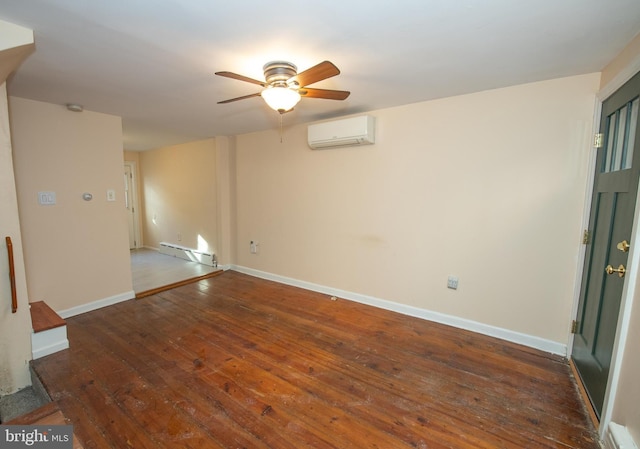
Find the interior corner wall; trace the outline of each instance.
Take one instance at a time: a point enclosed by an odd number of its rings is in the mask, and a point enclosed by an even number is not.
[[[615,77],[626,70],[631,66],[639,63],[638,58],[640,54],[640,33],[638,33],[632,41],[628,43],[621,53],[618,55],[603,68],[602,73],[600,87],[603,88],[615,79]]]
[[[237,262],[239,266],[462,318],[566,345],[576,276],[590,157],[590,144],[599,74],[587,74],[373,111],[378,126],[375,145],[313,151],[306,144],[306,125],[286,128],[281,142],[277,130],[237,136]],[[449,274],[460,278],[457,291],[446,288]],[[258,254],[250,253],[250,241],[258,242]]]
[[[217,233],[216,147],[215,138],[198,141],[141,152],[139,156],[140,164],[140,172],[139,187],[141,191],[144,243],[145,247],[158,248],[161,242],[168,242],[208,252],[216,252],[218,247]]]
[[[10,97],[9,107],[13,140],[16,183],[25,257],[25,264],[30,302],[44,300],[55,310],[65,310],[97,301],[129,295],[133,292],[128,242],[127,218],[124,203],[122,129],[120,117],[86,111],[79,113],[69,111],[63,106],[14,97]],[[55,192],[56,205],[40,205],[38,192]],[[107,201],[107,190],[115,190],[115,201]],[[90,202],[83,199],[84,192],[92,194],[93,198]]]
[[[218,232],[217,241],[219,242],[217,254],[218,266],[229,266],[235,264],[236,258],[235,246],[236,212],[235,208],[236,204],[236,182],[235,143],[235,137],[231,136],[221,136],[216,138],[216,164],[217,211],[217,228]]]
[[[134,162],[139,165],[139,152],[133,151],[124,151],[123,153],[123,157],[124,161],[127,161]]]

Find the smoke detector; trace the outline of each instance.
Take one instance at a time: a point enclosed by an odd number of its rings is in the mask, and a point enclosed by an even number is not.
[[[67,102],[66,107],[69,111],[76,112],[82,112],[83,110],[83,106],[78,104],[72,103],[68,103]]]

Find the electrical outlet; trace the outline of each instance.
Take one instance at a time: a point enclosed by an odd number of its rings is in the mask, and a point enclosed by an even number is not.
[[[259,246],[258,242],[254,241],[251,241],[250,244],[250,253],[253,254],[257,254],[258,252],[258,246]]]
[[[453,276],[449,276],[448,279],[447,284],[447,288],[455,290],[458,288],[459,281],[458,277]]]
[[[56,193],[51,191],[48,191],[44,192],[38,192],[38,203],[41,205],[55,205],[56,203]]]

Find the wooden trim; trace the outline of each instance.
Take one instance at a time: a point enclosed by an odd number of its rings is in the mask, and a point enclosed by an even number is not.
[[[599,429],[600,421],[597,416],[591,402],[583,383],[572,358],[569,358],[569,365],[576,382],[579,391],[590,418],[594,425],[596,429]]]
[[[24,415],[22,415],[2,424],[9,425],[30,425],[34,423],[42,420],[52,415],[60,410],[58,406],[55,402],[49,402],[44,405]]]
[[[217,276],[225,272],[223,270],[219,270],[199,276],[176,282],[142,292],[136,293],[135,298],[138,299],[154,295],[161,292],[182,286],[199,281],[205,279]]]
[[[49,402],[41,407],[21,416],[17,417],[10,421],[2,424],[7,425],[19,425],[23,426],[28,425],[71,425],[71,423],[64,415],[58,406],[55,402]],[[74,432],[72,445],[73,449],[84,449]]]
[[[8,253],[9,272],[10,284],[11,288],[12,306],[12,313],[17,313],[17,295],[15,277],[15,270],[13,252],[13,247],[11,239],[8,235],[5,239]]]
[[[65,326],[66,322],[52,309],[43,301],[38,301],[36,302],[30,303],[30,309],[33,329],[35,333],[53,329],[59,327]]]

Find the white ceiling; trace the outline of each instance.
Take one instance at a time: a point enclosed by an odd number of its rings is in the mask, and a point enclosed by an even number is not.
[[[257,92],[260,86],[212,75],[217,71],[230,71],[263,80],[262,65],[273,60],[287,60],[297,65],[300,72],[326,59],[335,63],[342,74],[311,86],[352,91],[346,102],[304,98],[294,111],[283,116],[285,126],[315,120],[546,79],[600,71],[640,30],[640,0],[320,0],[235,0],[1,0],[0,19],[35,30],[36,50],[9,80],[9,95],[60,104],[79,103],[89,110],[122,116],[126,149],[140,150],[222,135],[232,135],[278,127],[279,117],[258,97],[224,105],[215,104],[221,100]]]

